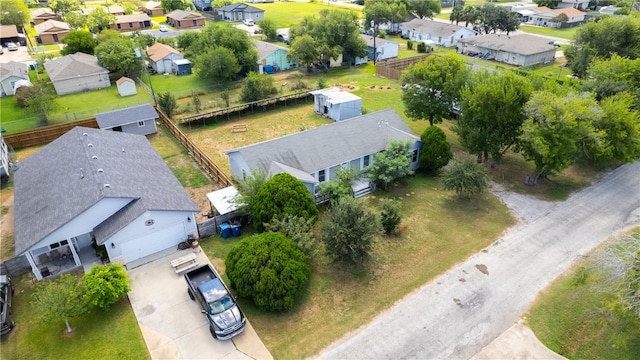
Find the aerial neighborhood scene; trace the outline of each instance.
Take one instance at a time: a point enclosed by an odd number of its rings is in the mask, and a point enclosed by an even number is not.
[[[640,355],[640,1],[633,0],[0,0],[0,359],[637,359]]]

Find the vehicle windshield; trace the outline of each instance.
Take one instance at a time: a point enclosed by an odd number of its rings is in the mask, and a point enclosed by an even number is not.
[[[210,315],[211,314],[213,315],[221,313],[231,308],[234,304],[232,300],[229,296],[226,296],[214,302],[210,303],[209,304]]]

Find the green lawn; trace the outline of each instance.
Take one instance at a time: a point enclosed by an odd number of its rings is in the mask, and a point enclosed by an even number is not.
[[[538,338],[550,349],[569,359],[637,359],[640,352],[640,318],[629,314],[625,314],[615,307],[616,299],[614,295],[600,291],[602,278],[599,271],[586,259],[555,281],[539,295],[527,315],[527,322]],[[586,274],[585,280],[582,284],[577,280]],[[636,236],[640,235],[640,231],[636,231]]]
[[[521,31],[533,34],[543,35],[561,38],[571,40],[575,37],[578,27],[569,28],[565,29],[558,29],[546,27],[542,27],[529,25],[521,25],[519,29]]]
[[[309,16],[317,15],[320,11],[324,9],[344,11],[351,11],[355,13],[360,17],[363,17],[362,11],[358,9],[352,9],[339,6],[325,1],[307,2],[292,2],[283,1],[285,2],[264,3],[250,4],[253,6],[265,10],[265,17],[274,21],[277,28],[287,28],[292,25],[300,23],[304,17]]]
[[[12,305],[12,312],[16,326],[8,336],[3,337],[0,343],[0,357],[4,360],[39,359],[150,359],[149,354],[132,309],[127,299],[122,300],[112,307],[110,311],[95,310],[83,316],[70,319],[70,324],[73,330],[71,334],[66,333],[64,319],[50,322],[41,322],[34,318],[31,306],[31,295],[36,287],[29,274],[13,278],[16,290]]]

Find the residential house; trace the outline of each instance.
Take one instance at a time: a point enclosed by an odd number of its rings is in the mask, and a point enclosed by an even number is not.
[[[48,20],[35,26],[35,30],[37,34],[36,41],[39,44],[46,44],[59,43],[70,30],[69,25],[63,22],[55,20]]]
[[[365,63],[369,60],[373,60],[380,61],[398,57],[399,49],[399,43],[380,38],[376,38],[365,34],[360,34],[360,37],[364,40],[367,45],[368,54],[366,58],[355,58],[351,63],[353,65]],[[348,62],[348,59],[344,60]]]
[[[283,172],[290,174],[303,182],[312,195],[316,196],[319,190],[319,184],[334,179],[338,167],[350,167],[360,172],[375,160],[374,155],[384,150],[391,140],[407,140],[412,142],[411,150],[411,169],[416,169],[422,142],[393,109],[386,109],[289,135],[224,152],[228,157],[232,176],[241,179],[251,176],[254,169],[262,169],[270,176]],[[355,196],[363,195],[371,191],[372,186],[366,179],[351,186]]]
[[[152,105],[148,104],[134,106],[107,112],[99,113],[94,115],[100,129],[142,135],[149,135],[157,132],[156,121],[159,117],[158,113]]]
[[[126,96],[135,95],[137,92],[135,81],[127,77],[122,76],[124,77],[122,77],[116,81],[116,85],[120,96]]]
[[[212,0],[192,0],[192,2],[195,8],[200,11],[210,11],[212,10],[211,6]]]
[[[106,6],[101,8],[108,14],[119,16],[120,15],[125,15],[125,13],[124,9],[120,6]],[[99,7],[93,7],[91,8],[86,8],[80,9],[80,11],[83,15],[87,16],[92,12],[98,8]]]
[[[172,73],[173,60],[180,60],[185,58],[181,53],[170,46],[157,42],[146,50],[149,57],[150,64],[153,69],[158,73]]]
[[[539,26],[558,28],[562,28],[576,26],[584,22],[585,20],[585,12],[570,7],[566,8],[551,9],[547,7],[539,7],[535,9],[531,9],[532,13],[529,17],[528,23]],[[564,22],[557,21],[557,17],[563,14],[567,17],[568,21]]]
[[[288,48],[283,47],[272,43],[258,40],[252,40],[258,52],[258,72],[261,73],[265,72],[270,73],[282,70],[286,70],[298,67],[297,63],[289,61],[286,56],[288,52]]]
[[[166,22],[171,25],[179,29],[185,29],[197,27],[201,27],[205,26],[205,18],[202,16],[195,13],[189,11],[179,10],[175,10],[167,14]]]
[[[12,61],[3,64],[0,67],[0,95],[2,96],[15,95],[16,83],[20,80],[29,80],[27,65],[23,63]]]
[[[402,32],[402,37],[417,42],[428,40],[433,41],[437,45],[445,47],[452,47],[456,46],[459,40],[477,36],[476,32],[469,28],[448,23],[439,22],[425,19],[415,19],[406,23],[401,26]]]
[[[472,53],[480,54],[487,59],[518,66],[527,66],[542,63],[546,63],[554,61],[556,52],[556,48],[547,39],[532,35],[525,34],[513,35],[507,36],[503,34],[489,34],[485,35],[462,39],[457,42],[461,53],[465,54]]]
[[[131,268],[144,262],[148,256],[169,248],[173,248],[190,237],[198,237],[194,216],[199,209],[145,136],[88,128],[76,127],[20,162],[20,167],[14,174],[15,222],[15,255],[26,257],[36,278],[40,280],[49,275],[55,275],[94,262],[96,252],[92,247],[92,242],[103,248],[110,262],[123,264]]]
[[[571,8],[587,10],[590,0],[560,0],[560,3],[558,3],[557,8]]]
[[[362,114],[362,99],[359,97],[349,92],[343,90],[337,87],[326,88],[328,89],[315,90],[310,92],[314,97],[314,111],[317,113],[330,118],[336,121],[340,121],[358,116]]]
[[[116,16],[116,23],[109,25],[110,29],[114,30],[123,31],[129,31],[149,29],[152,28],[151,20],[147,14],[132,14],[130,15],[122,15]]]
[[[10,176],[10,162],[11,164],[9,153],[9,149],[3,138],[0,133],[0,179],[3,181],[7,180]]]
[[[165,14],[166,12],[162,7],[160,2],[152,1],[147,1],[140,9],[141,11],[145,13],[149,16],[152,17],[161,16]]]
[[[231,21],[242,21],[245,19],[252,19],[256,22],[260,20],[264,19],[264,10],[239,2],[233,4],[222,7],[217,9],[218,13],[224,20]]]
[[[49,20],[63,21],[59,14],[54,13],[51,9],[47,8],[40,8],[35,10],[30,13],[32,20],[34,26],[45,22]]]
[[[0,25],[0,46],[3,46],[5,43],[10,42],[18,43],[20,38],[16,25]]]
[[[94,56],[79,52],[71,55],[68,55],[45,62],[44,66],[58,95],[62,95],[96,89],[106,88],[110,86],[109,71],[98,64],[98,59]]]

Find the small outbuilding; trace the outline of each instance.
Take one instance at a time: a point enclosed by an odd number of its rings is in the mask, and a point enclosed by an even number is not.
[[[309,92],[314,96],[314,111],[317,113],[330,118],[336,121],[339,121],[362,115],[362,100],[360,97],[336,87],[328,88]]]
[[[158,113],[152,105],[148,104],[141,105],[97,114],[94,115],[100,129],[142,135],[154,134],[157,130],[155,121],[159,118]]]
[[[149,57],[151,67],[158,73],[171,73],[173,69],[173,62],[176,60],[181,60],[185,58],[180,52],[168,45],[167,45],[158,42],[148,48],[146,52]]]
[[[122,77],[116,81],[116,83],[120,96],[126,96],[135,95],[137,92],[134,80],[124,76]]]
[[[191,62],[187,59],[177,59],[172,61],[172,72],[178,76],[184,75],[188,75],[192,74],[192,66]]]

